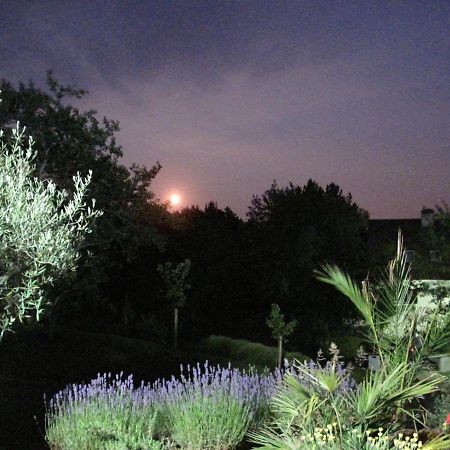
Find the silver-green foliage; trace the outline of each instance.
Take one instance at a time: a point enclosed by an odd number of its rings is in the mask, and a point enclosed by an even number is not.
[[[71,197],[66,190],[59,190],[51,180],[41,180],[33,176],[35,169],[33,162],[35,155],[33,148],[33,139],[29,138],[27,144],[23,145],[25,129],[16,125],[10,140],[6,141],[0,129],[0,320],[0,339],[15,323],[33,315],[39,320],[49,300],[46,295],[47,288],[58,278],[70,271],[74,271],[80,255],[79,250],[86,234],[90,232],[92,221],[102,213],[95,209],[95,204],[87,205],[85,201],[85,195],[92,176],[90,172],[84,179],[78,174],[73,178],[74,188]]]
[[[216,450],[233,449],[242,442],[251,422],[252,418],[250,407],[244,404],[226,392],[217,392],[214,397],[199,395],[190,396],[185,394],[175,403],[168,403],[166,413],[169,419],[171,439],[184,450]]]
[[[247,372],[229,367],[210,366],[206,361],[204,365],[188,366],[184,373],[182,368],[180,378],[160,379],[151,384],[142,384],[135,389],[132,376],[122,380],[122,375],[100,374],[88,384],[73,384],[53,396],[47,406],[46,421],[46,440],[52,449],[65,450],[151,450],[164,448],[190,450],[232,450],[241,443],[247,430],[257,428],[268,415],[268,402],[281,377],[281,371],[260,375],[252,371]]]
[[[63,450],[142,450],[160,450],[164,447],[162,443],[153,439],[155,418],[156,413],[151,405],[138,405],[133,403],[130,392],[123,392],[116,390],[114,396],[107,397],[95,395],[81,399],[73,397],[64,404],[59,404],[47,413],[46,424],[46,439],[52,448]]]

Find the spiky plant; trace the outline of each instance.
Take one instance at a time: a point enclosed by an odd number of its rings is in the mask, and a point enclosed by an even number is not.
[[[349,433],[356,429],[361,436],[354,450],[364,448],[368,437],[365,431],[382,426],[392,431],[401,428],[403,419],[408,416],[416,428],[422,424],[417,413],[419,406],[416,399],[438,390],[444,378],[435,372],[424,370],[427,352],[436,350],[448,335],[448,331],[434,315],[425,318],[422,311],[416,307],[411,289],[410,269],[406,261],[401,235],[399,234],[397,254],[380,280],[372,286],[366,279],[360,286],[347,274],[335,266],[325,265],[318,274],[319,279],[334,286],[352,301],[362,316],[367,328],[366,338],[380,356],[381,368],[375,372],[368,372],[364,381],[354,388],[341,389],[347,376],[340,371],[336,363],[324,368],[296,364],[293,371],[285,373],[282,386],[272,401],[273,421],[259,432],[252,434],[251,439],[263,449],[307,449],[309,444],[302,437],[328,424],[336,423],[334,438],[338,448],[351,448],[348,443]],[[435,450],[450,448],[450,434],[427,443],[426,448]]]
[[[374,389],[373,383],[376,379],[387,387],[397,385],[395,395],[387,401],[386,406],[395,407],[395,413],[392,418],[399,421],[401,417],[409,416],[415,424],[419,420],[414,407],[414,401],[438,389],[444,379],[428,367],[427,356],[439,350],[447,343],[450,336],[450,311],[443,317],[439,316],[437,308],[431,315],[427,310],[417,307],[414,297],[410,267],[406,260],[406,254],[401,233],[399,229],[396,255],[389,263],[387,269],[375,283],[370,283],[368,279],[364,280],[361,287],[347,274],[334,265],[326,265],[317,274],[319,280],[332,285],[349,299],[361,314],[367,329],[366,338],[380,358],[380,369],[378,374],[369,374],[360,387],[361,393],[358,400],[359,407],[363,404],[362,390],[367,400],[371,397]],[[380,400],[384,397],[381,392],[376,399],[371,399],[366,406],[366,414],[380,406]]]
[[[417,307],[415,303],[410,272],[410,266],[407,262],[401,234],[399,231],[397,251],[395,258],[389,262],[387,269],[376,283],[371,284],[368,279],[364,280],[361,287],[347,274],[336,266],[330,265],[323,266],[322,271],[317,273],[319,280],[332,285],[349,299],[361,314],[367,329],[366,338],[380,358],[382,372],[390,372],[402,362],[407,369],[405,375],[404,385],[411,385],[419,372],[424,366],[428,354],[436,352],[445,345],[450,337],[450,310],[443,319],[438,314],[438,310],[431,314],[427,311]]]

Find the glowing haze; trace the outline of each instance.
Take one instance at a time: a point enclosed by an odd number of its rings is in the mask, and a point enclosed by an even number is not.
[[[303,185],[311,177],[323,185],[335,181],[374,217],[417,217],[421,208],[449,199],[450,146],[450,61],[448,24],[450,1],[365,1],[337,0],[270,1],[266,0],[177,2],[100,0],[93,2],[3,0],[0,22],[0,75],[11,81],[33,79],[42,87],[46,69],[53,69],[57,80],[87,88],[91,94],[78,105],[120,121],[122,130],[117,136],[124,149],[124,164],[135,162],[150,165],[159,160],[163,167],[153,186],[161,201],[169,199],[173,185],[183,192],[182,204],[204,204],[213,199],[243,215],[253,195],[264,192],[275,178],[280,185],[290,181]]]
[[[176,194],[172,194],[170,197],[170,204],[173,206],[178,206],[180,203],[181,199],[180,195]]]

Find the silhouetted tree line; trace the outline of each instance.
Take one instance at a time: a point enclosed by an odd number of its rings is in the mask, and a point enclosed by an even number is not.
[[[272,303],[277,303],[289,318],[299,322],[288,344],[306,352],[312,352],[324,338],[341,331],[353,314],[328,286],[315,280],[313,271],[325,262],[335,263],[357,277],[364,278],[368,269],[365,234],[369,214],[353,202],[351,195],[345,195],[337,185],[332,183],[323,188],[310,179],[304,187],[291,184],[281,188],[274,182],[265,193],[253,197],[245,221],[228,208],[220,209],[214,201],[201,208],[194,206],[173,213],[152,194],[151,183],[162,167],[157,162],[150,168],[135,165],[128,169],[119,162],[123,152],[113,136],[119,129],[119,123],[105,118],[100,123],[94,111],[82,112],[68,103],[72,99],[80,99],[87,91],[61,85],[48,72],[48,90],[39,89],[32,82],[16,87],[4,79],[1,83],[0,128],[11,128],[17,119],[35,139],[38,154],[36,177],[53,180],[60,187],[70,190],[72,178],[78,171],[83,175],[92,168],[93,176],[89,194],[104,213],[86,244],[77,276],[66,278],[54,286],[53,305],[48,314],[48,321],[79,328],[137,336],[171,342],[172,306],[167,304],[163,283],[157,269],[158,264],[190,260],[189,283],[191,287],[180,319],[179,340],[195,342],[211,334],[221,334],[271,343],[266,323]]]

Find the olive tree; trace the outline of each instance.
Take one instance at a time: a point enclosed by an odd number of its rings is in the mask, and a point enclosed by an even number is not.
[[[33,138],[29,137],[24,146],[25,129],[17,124],[10,138],[6,139],[0,129],[0,340],[6,331],[11,331],[14,324],[30,317],[39,320],[51,300],[48,295],[48,288],[59,278],[70,272],[75,271],[80,249],[86,234],[91,232],[92,221],[102,213],[95,209],[95,201],[88,205],[84,199],[92,176],[90,171],[86,177],[74,176],[72,194],[65,190],[59,190],[51,180],[41,180],[32,175],[36,170],[34,163],[36,154],[33,149]]]

